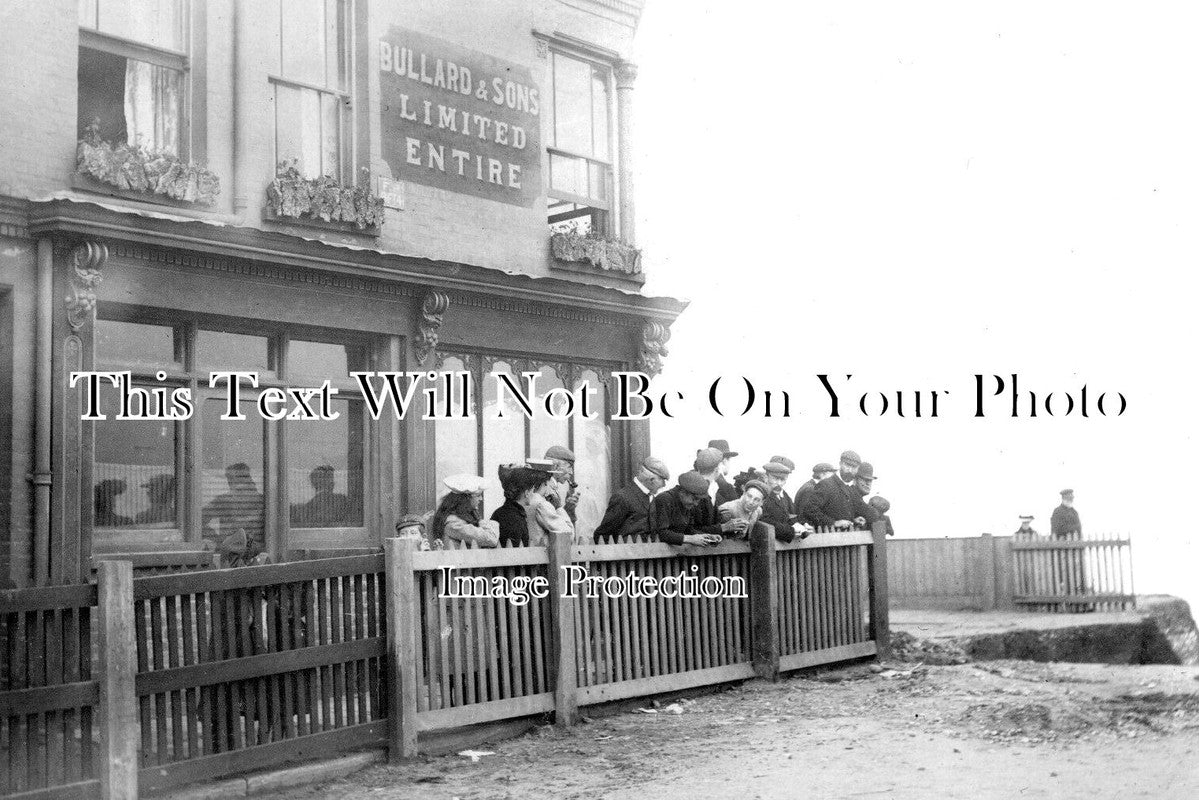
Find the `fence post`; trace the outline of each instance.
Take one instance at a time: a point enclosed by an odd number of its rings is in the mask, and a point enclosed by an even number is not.
[[[869,581],[871,625],[872,637],[876,644],[878,659],[890,658],[889,616],[889,600],[886,551],[887,541],[885,523],[877,522],[872,526],[873,542],[869,550]]]
[[[417,617],[416,582],[412,559],[418,545],[416,541],[390,538],[384,540],[385,550],[385,584],[387,592],[388,706],[389,760],[395,762],[417,755],[417,740],[416,665],[418,656],[416,639]]]
[[[547,545],[548,556],[547,573],[550,608],[551,633],[549,663],[554,691],[555,723],[560,726],[569,726],[575,724],[577,717],[577,690],[575,620],[574,616],[576,599],[572,596],[563,596],[566,584],[563,568],[572,564],[573,532],[560,532],[549,538]]]
[[[755,672],[759,677],[773,681],[778,679],[780,657],[778,635],[778,619],[779,615],[776,562],[776,542],[773,526],[763,523],[756,523],[751,533],[751,549],[749,570],[751,627],[753,646],[753,661]]]
[[[990,611],[996,609],[996,586],[997,578],[996,571],[994,537],[989,533],[983,533],[980,537],[980,555],[981,605],[983,610]]]
[[[100,561],[98,572],[98,625],[100,753],[98,757],[102,797],[106,800],[136,800],[138,793],[139,747],[141,736],[135,683],[137,658],[134,611],[132,562],[126,561]]]

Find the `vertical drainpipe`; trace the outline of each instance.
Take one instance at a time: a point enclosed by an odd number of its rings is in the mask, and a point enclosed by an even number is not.
[[[35,392],[34,469],[32,477],[34,492],[33,547],[34,585],[46,585],[49,579],[51,499],[51,419],[53,399],[52,394],[53,242],[48,236],[38,239],[37,250],[36,339],[35,346]]]
[[[635,244],[635,223],[632,157],[632,92],[638,69],[634,63],[622,60],[616,66],[615,71],[617,102],[619,174],[618,178],[619,194],[619,233],[622,240],[631,245]]]
[[[247,185],[248,181],[243,162],[249,151],[248,128],[246,122],[249,118],[249,81],[242,80],[244,69],[243,59],[250,51],[251,44],[248,15],[242,5],[245,0],[232,0],[233,44],[231,61],[231,83],[233,94],[231,121],[233,144],[231,163],[233,182],[232,210],[239,223],[243,220],[248,204]]]

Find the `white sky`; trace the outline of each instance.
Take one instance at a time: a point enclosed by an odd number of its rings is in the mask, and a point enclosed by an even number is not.
[[[647,291],[690,298],[691,306],[674,326],[670,358],[655,387],[684,391],[687,416],[655,422],[655,450],[679,471],[709,438],[724,437],[743,453],[739,468],[785,453],[800,464],[792,489],[811,465],[852,447],[873,463],[900,537],[1012,532],[1024,512],[1044,531],[1061,488],[1073,487],[1085,528],[1132,533],[1138,592],[1172,592],[1199,604],[1194,488],[1197,477],[1194,367],[1199,157],[1197,6],[1185,3],[883,3],[649,0],[638,36],[637,141],[638,237],[646,252]],[[1072,392],[1124,392],[1130,406],[1122,418],[1009,418],[998,401],[987,419],[973,419],[973,374],[1019,374],[1021,392]],[[829,417],[817,374],[852,375],[860,390],[949,389],[938,419]],[[721,375],[749,375],[759,389],[792,390],[793,419],[722,420],[706,410],[707,385]]]

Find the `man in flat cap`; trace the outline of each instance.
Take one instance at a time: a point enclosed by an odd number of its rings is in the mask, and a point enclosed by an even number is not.
[[[716,450],[722,453],[722,460],[715,479],[716,487],[714,499],[714,503],[717,507],[731,500],[736,499],[741,495],[728,479],[732,469],[731,460],[740,454],[735,451],[731,450],[727,440],[721,439],[714,439],[709,441],[708,448]]]
[[[821,482],[806,496],[804,505],[798,510],[801,521],[817,527],[833,527],[839,529],[851,529],[856,524],[865,526],[868,520],[874,516],[874,512],[868,508],[856,486],[855,480],[862,462],[856,451],[847,450],[841,454],[839,472]]]
[[[669,470],[663,460],[650,456],[643,461],[631,482],[611,496],[602,520],[593,535],[596,542],[604,542],[616,537],[645,534],[649,531],[649,515],[652,498],[665,487],[670,477]]]
[[[572,523],[576,523],[576,509],[580,498],[577,484],[574,479],[575,453],[564,446],[554,445],[547,449],[544,458],[554,463],[553,478],[551,485],[553,492],[549,499],[556,507],[565,509]]]
[[[1063,551],[1055,552],[1056,570],[1063,585],[1059,586],[1059,591],[1063,589],[1069,594],[1076,595],[1087,594],[1088,579],[1084,553],[1080,550]],[[1051,538],[1055,540],[1079,540],[1083,539],[1081,522],[1077,510],[1073,508],[1074,494],[1072,488],[1060,491],[1061,500],[1060,505],[1053,510],[1051,517]],[[1067,604],[1066,609],[1073,612],[1094,610],[1094,604]]]
[[[708,481],[695,471],[689,471],[680,475],[676,486],[657,495],[652,501],[649,516],[649,533],[661,541],[673,545],[687,544],[705,546],[719,544],[723,532],[730,532],[744,528],[744,521],[734,520],[724,523],[699,527],[695,525],[694,509],[701,499],[706,499],[708,494]]]
[[[718,485],[717,480],[724,457],[722,452],[715,448],[704,448],[698,450],[693,466],[694,471],[698,472],[708,483],[707,493],[693,509],[695,524],[699,527],[711,526],[719,521],[718,509]]]
[[[1031,523],[1034,519],[1034,515],[1020,515],[1020,525],[1018,529],[1014,534],[1015,538],[1030,539],[1039,536],[1038,532],[1031,527]]]
[[[808,495],[819,482],[835,474],[837,469],[827,462],[820,462],[812,467],[812,477],[801,486],[796,492],[793,499],[796,509],[800,508]]]
[[[796,537],[804,538],[812,532],[810,528],[798,523],[793,502],[784,487],[790,475],[794,470],[794,462],[783,456],[775,456],[762,467],[763,481],[769,490],[762,504],[762,511],[759,521],[770,525],[774,528],[776,540],[787,542],[793,541]]]

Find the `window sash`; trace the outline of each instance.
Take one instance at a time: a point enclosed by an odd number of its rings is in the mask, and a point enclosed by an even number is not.
[[[91,29],[79,27],[79,46],[110,53],[122,57],[184,72],[189,69],[189,58],[186,52],[159,48],[109,34],[105,34]]]
[[[307,178],[329,175],[346,184],[354,182],[350,179],[350,142],[352,135],[352,118],[349,93],[329,90],[275,76],[268,79],[275,87],[275,164],[294,158],[300,162],[302,172]],[[298,92],[301,101],[305,93],[316,94],[316,118],[317,128],[315,142],[310,146],[301,139],[299,145],[301,152],[285,152],[281,146],[281,90]],[[329,121],[326,117],[326,98],[331,99],[336,109],[336,132],[327,130]],[[325,144],[330,135],[336,135],[336,152],[326,149]],[[315,167],[308,163],[310,152],[314,153],[317,163]],[[301,106],[301,126],[303,121],[303,106]],[[293,134],[292,140],[299,138]]]

